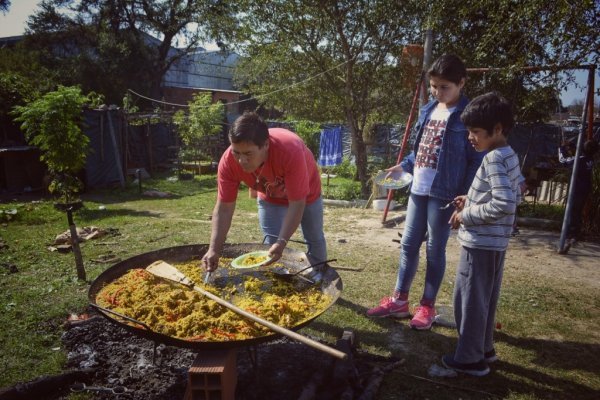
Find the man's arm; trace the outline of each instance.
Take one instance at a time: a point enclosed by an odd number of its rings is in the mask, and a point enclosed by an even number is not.
[[[207,271],[214,271],[218,266],[219,259],[230,227],[235,208],[236,202],[222,202],[221,200],[217,200],[212,216],[212,227],[209,248],[202,259],[204,267]]]

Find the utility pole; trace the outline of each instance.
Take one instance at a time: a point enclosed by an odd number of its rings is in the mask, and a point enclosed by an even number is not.
[[[422,83],[421,96],[421,105],[424,105],[428,103],[429,99],[427,87],[428,87],[428,81],[426,75],[426,73],[430,66],[432,62],[433,33],[431,29],[427,29],[425,36],[424,52],[423,63],[423,75],[425,78]]]

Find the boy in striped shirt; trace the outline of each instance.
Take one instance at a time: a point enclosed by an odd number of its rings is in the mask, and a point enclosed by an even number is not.
[[[514,119],[510,104],[499,93],[491,92],[475,98],[464,110],[460,118],[469,131],[468,140],[477,151],[487,152],[466,196],[455,197],[456,209],[449,222],[454,230],[458,228],[458,240],[462,246],[454,291],[454,312],[459,336],[455,353],[446,355],[442,359],[443,364],[448,368],[475,376],[484,376],[490,372],[488,363],[497,360],[493,342],[496,308],[499,296],[506,250],[511,233],[517,205],[521,202],[519,158],[507,142],[507,137],[514,124]]]

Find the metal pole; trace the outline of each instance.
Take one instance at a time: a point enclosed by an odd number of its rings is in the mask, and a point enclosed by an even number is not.
[[[566,242],[568,231],[571,223],[572,205],[575,194],[575,189],[580,161],[580,156],[583,146],[585,135],[586,118],[588,110],[588,108],[584,106],[582,114],[582,122],[578,138],[576,152],[571,177],[566,208],[564,214],[563,222],[558,250],[558,254],[566,254],[571,246]],[[589,68],[588,79],[588,89],[586,93],[586,98],[584,104],[587,105],[590,97],[593,97],[593,76],[594,70]]]
[[[587,100],[588,114],[587,139],[592,141],[593,137],[593,131],[594,109],[594,94],[593,96],[595,85],[594,81],[595,77],[595,66],[592,66],[589,71],[589,75],[588,90],[590,91],[590,95]]]
[[[432,62],[433,33],[431,29],[427,29],[425,38],[424,49],[423,63],[422,70],[423,74],[426,74]],[[424,105],[428,103],[428,97],[427,84],[424,78],[422,81],[421,101],[421,105]]]
[[[421,85],[424,80],[424,74],[426,73],[422,72],[418,82],[417,82],[409,116],[405,130],[402,143],[401,145],[396,164],[399,164],[401,160],[410,135],[410,129],[414,116],[419,96]],[[393,189],[388,190],[387,200],[382,219],[382,223],[385,223],[393,193]]]

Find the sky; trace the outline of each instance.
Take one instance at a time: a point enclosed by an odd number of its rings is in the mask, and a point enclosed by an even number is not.
[[[9,12],[5,15],[0,12],[0,37],[13,36],[17,36],[23,34],[26,26],[26,20],[35,10],[40,0],[12,0]],[[585,97],[585,93],[584,88],[587,82],[588,70],[579,70],[575,75],[579,88],[574,85],[570,85],[566,90],[561,93],[561,99],[564,106],[572,104],[576,100],[584,101]],[[600,88],[600,69],[596,69],[595,82],[596,89]],[[209,50],[213,50],[216,46],[209,44],[204,46]]]

